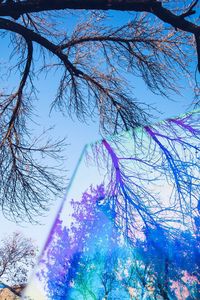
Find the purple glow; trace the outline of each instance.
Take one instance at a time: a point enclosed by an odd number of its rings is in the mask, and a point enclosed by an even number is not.
[[[71,205],[71,224],[68,228],[65,224],[66,215],[62,205],[46,244],[44,253],[39,266],[38,278],[43,284],[49,299],[55,300],[72,299],[130,299],[158,299],[167,300],[171,299],[186,300],[188,296],[192,299],[200,299],[200,271],[199,267],[200,253],[200,175],[199,153],[200,149],[200,111],[181,118],[171,119],[152,126],[146,126],[133,137],[125,133],[122,140],[118,138],[110,140],[105,139],[94,145],[90,152],[90,164],[94,164],[102,175],[96,178],[90,174],[90,167],[84,165],[82,177],[79,176],[71,197],[67,199]],[[79,189],[80,179],[84,177],[87,187],[79,194],[75,189]]]

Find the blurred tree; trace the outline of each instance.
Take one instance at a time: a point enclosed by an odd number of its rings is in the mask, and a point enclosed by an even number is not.
[[[27,282],[28,275],[34,265],[36,254],[36,249],[31,239],[26,238],[20,233],[16,232],[11,235],[1,240],[0,245],[0,281],[3,286],[9,289],[16,294],[15,290],[12,286],[23,284],[24,286]]]

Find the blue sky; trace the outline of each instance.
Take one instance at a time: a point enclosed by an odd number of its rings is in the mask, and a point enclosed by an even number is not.
[[[48,77],[41,76],[38,82],[36,82],[39,93],[38,94],[39,100],[35,102],[36,108],[35,113],[39,115],[35,119],[40,125],[33,131],[40,132],[44,129],[52,125],[56,125],[52,133],[56,138],[66,136],[68,145],[64,154],[66,170],[68,170],[68,178],[70,178],[78,160],[81,152],[85,144],[93,142],[100,138],[99,131],[99,126],[98,122],[92,122],[88,119],[88,124],[84,124],[78,121],[75,116],[73,120],[68,117],[63,117],[61,113],[57,112],[53,112],[50,117],[49,114],[51,100],[55,94],[56,82],[55,78],[52,75]],[[182,89],[183,96],[173,96],[173,100],[169,100],[152,94],[140,79],[134,77],[134,89],[133,91],[136,96],[142,103],[151,104],[161,112],[152,111],[152,113],[155,117],[155,122],[162,119],[178,115],[183,113],[190,108],[192,101],[192,94],[188,88]],[[21,231],[28,237],[32,237],[36,242],[36,243],[40,249],[44,243],[62,199],[62,197],[59,199],[55,199],[55,205],[51,207],[49,213],[43,218],[38,219],[42,225],[38,225],[24,224],[18,225],[5,219],[5,217],[1,214],[0,238],[16,230]],[[9,53],[8,46],[5,39],[1,47],[0,62],[6,62],[7,53]],[[5,81],[1,80],[1,88],[4,86],[11,87],[16,83],[17,77],[13,76],[9,81],[5,77]],[[185,84],[184,80],[180,79],[181,84],[184,86]],[[121,22],[125,20],[128,17],[120,18]],[[2,66],[7,69],[7,63]],[[67,187],[68,182],[67,180],[66,185]]]

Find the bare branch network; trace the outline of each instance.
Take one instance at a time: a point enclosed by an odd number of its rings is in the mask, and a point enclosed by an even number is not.
[[[15,294],[17,294],[13,288],[11,287],[16,284],[26,284],[28,277],[29,273],[34,266],[37,250],[34,245],[31,239],[25,238],[21,233],[15,232],[10,236],[6,236],[8,237],[1,240],[0,249],[0,282],[7,285],[5,286],[10,289]]]
[[[196,13],[195,8],[198,2],[198,0],[193,1],[189,7],[186,12],[182,13],[181,15],[177,15],[173,13],[161,4],[165,1],[151,0],[94,0],[84,0],[86,1],[78,0],[56,0],[52,2],[41,0],[32,1],[30,0],[28,1],[2,1],[0,9],[0,16],[10,17],[9,16],[15,19],[19,19],[23,15],[29,13],[48,11],[54,10],[73,9],[100,10],[114,10],[125,11],[146,12],[151,13],[157,17],[164,22],[169,24],[173,26],[174,28],[182,30],[192,34],[195,36],[196,43],[198,56],[198,67],[200,71],[200,27],[194,23],[187,21],[186,18]]]
[[[38,145],[38,138],[33,139],[29,131],[27,120],[33,117],[33,100],[36,96],[35,77],[55,71],[60,75],[56,97],[52,100],[52,108],[56,107],[70,115],[74,114],[82,121],[97,115],[100,120],[101,129],[105,132],[115,133],[121,130],[132,129],[147,122],[148,118],[147,110],[136,99],[130,84],[127,79],[129,74],[142,78],[144,82],[153,93],[168,96],[170,92],[179,93],[180,78],[184,76],[191,78],[191,67],[195,70],[194,63],[200,71],[200,27],[195,16],[196,11],[199,7],[199,1],[162,1],[104,0],[58,0],[52,1],[38,0],[18,1],[2,0],[0,4],[0,33],[2,41],[10,39],[13,50],[11,54],[14,64],[7,69],[8,74],[17,74],[19,81],[18,87],[9,91],[1,90],[0,95],[0,195],[1,207],[6,215],[12,215],[16,219],[26,216],[31,219],[47,206],[49,198],[62,190],[62,185],[58,180],[54,170],[48,168],[35,158],[35,155],[49,156],[57,160],[60,156],[64,141],[53,142],[49,140],[43,145]],[[111,22],[110,10],[130,12],[122,25],[119,21]],[[70,19],[76,20],[76,26],[70,25]],[[198,93],[198,89],[195,85],[195,92]],[[40,55],[39,61],[35,58]],[[191,17],[191,21],[186,18]]]

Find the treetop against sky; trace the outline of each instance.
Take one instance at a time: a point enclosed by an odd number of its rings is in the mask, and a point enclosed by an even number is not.
[[[0,94],[0,123],[1,127],[0,140],[0,148],[1,158],[0,171],[2,175],[1,188],[1,208],[6,216],[17,220],[26,218],[31,221],[48,208],[50,201],[63,193],[66,177],[61,178],[60,171],[63,162],[61,153],[66,144],[63,138],[55,140],[48,138],[49,131],[38,135],[34,135],[35,109],[38,105],[35,100],[43,101],[39,94],[43,87],[38,82],[49,74],[53,79],[49,87],[53,95],[46,94],[50,100],[51,112],[56,109],[71,117],[75,116],[82,122],[89,120],[99,120],[101,135],[116,133],[122,130],[134,130],[137,126],[150,124],[151,111],[147,102],[148,94],[145,93],[144,100],[137,99],[137,94],[134,89],[134,83],[139,89],[138,78],[143,82],[146,88],[156,95],[167,98],[179,93],[187,80],[194,92],[196,104],[198,101],[198,84],[195,70],[199,59],[199,29],[197,11],[199,7],[199,1],[116,1],[58,1],[1,1],[0,6],[0,22],[1,40],[9,45],[10,55],[2,64],[2,75],[5,85]],[[120,10],[125,15],[119,22],[117,15]]]

